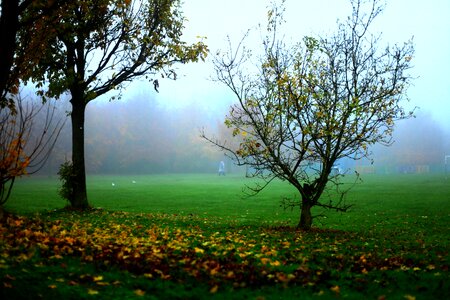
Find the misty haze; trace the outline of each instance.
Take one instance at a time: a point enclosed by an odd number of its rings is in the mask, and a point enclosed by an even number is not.
[[[314,0],[181,1],[177,0],[58,0],[50,1],[0,0],[0,299],[351,299],[450,299],[450,84],[450,0]]]
[[[224,124],[224,117],[228,112],[226,105],[222,104],[222,110],[218,109],[213,110],[203,107],[197,103],[191,103],[178,107],[171,107],[157,102],[153,96],[142,94],[125,100],[117,100],[110,102],[93,103],[89,105],[86,117],[86,167],[89,174],[136,174],[195,173],[217,173],[220,160],[226,160],[230,171],[240,173],[245,172],[245,168],[234,167],[225,155],[199,136],[204,128],[208,133],[229,141],[233,139],[231,132]],[[339,163],[342,172],[351,173],[356,170],[362,173],[393,174],[398,173],[445,173],[445,156],[450,154],[450,136],[449,129],[443,126],[425,111],[417,110],[415,118],[398,122],[396,126],[390,146],[378,145],[371,148],[372,153],[371,160],[351,161],[346,160]],[[54,153],[39,174],[55,176],[60,164],[71,157],[70,123],[67,123],[55,147]],[[68,107],[67,99],[54,103],[61,115]]]

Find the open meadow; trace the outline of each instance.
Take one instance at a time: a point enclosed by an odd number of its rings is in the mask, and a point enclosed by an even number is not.
[[[242,187],[254,181],[241,175],[174,174],[139,176],[88,176],[88,196],[93,209],[87,213],[62,209],[66,204],[57,194],[58,178],[36,177],[19,179],[5,208],[10,214],[0,223],[0,299],[7,299],[233,299],[308,299],[312,298],[381,299],[450,299],[449,269],[450,227],[450,180],[441,175],[363,175],[363,181],[354,186],[347,196],[347,202],[355,205],[346,213],[316,210],[322,216],[314,220],[312,231],[304,232],[295,230],[299,216],[298,208],[285,210],[280,204],[281,198],[295,196],[295,191],[284,182],[275,182],[256,197],[243,198]]]

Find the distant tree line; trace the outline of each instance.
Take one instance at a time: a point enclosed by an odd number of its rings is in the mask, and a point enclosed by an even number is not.
[[[450,153],[449,134],[429,113],[419,111],[416,118],[406,121],[398,123],[394,132],[394,142],[392,146],[387,149],[376,147],[372,150],[377,158],[375,164],[380,168],[379,172],[396,173],[435,172],[442,172],[445,154]]]
[[[231,130],[226,127],[223,121],[224,112],[213,112],[195,103],[179,108],[170,108],[161,105],[153,98],[142,95],[124,101],[102,102],[89,105],[86,117],[87,128],[86,137],[86,166],[88,174],[139,174],[162,173],[213,173],[217,171],[219,162],[227,159],[222,153],[199,137],[201,127],[229,142],[234,141]],[[397,124],[394,134],[395,143],[389,147],[376,146],[370,149],[374,154],[374,168],[379,172],[397,172],[406,166],[429,165],[431,171],[439,171],[442,166],[444,154],[449,153],[448,134],[429,114],[419,112],[417,118],[406,120]],[[70,123],[67,122],[48,161],[43,167],[39,174],[44,175],[55,175],[63,162],[71,157]],[[342,170],[352,170],[358,165],[371,165],[371,161],[361,161],[356,163],[351,160],[337,162]],[[59,115],[63,115],[69,105],[65,99],[54,102]],[[231,162],[227,161],[226,171],[245,171],[233,166]],[[45,113],[37,116],[36,122],[45,122]]]
[[[123,101],[114,101],[110,103],[97,103],[89,105],[86,114],[86,169],[88,174],[128,174],[217,172],[219,161],[225,159],[223,154],[200,138],[199,129],[204,127],[226,138],[231,135],[222,120],[224,113],[218,114],[194,104],[179,108],[170,108],[158,105],[155,99],[142,96]],[[66,160],[70,160],[71,154],[70,124],[66,124],[64,131],[56,145],[53,154],[48,163],[42,170],[41,174],[55,175],[60,165]],[[63,100],[58,103],[58,108],[62,114],[68,105],[67,101]]]

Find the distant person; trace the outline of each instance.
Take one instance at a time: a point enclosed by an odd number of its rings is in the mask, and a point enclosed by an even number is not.
[[[225,165],[224,161],[220,161],[219,166],[218,175],[221,176],[221,175],[225,176]]]

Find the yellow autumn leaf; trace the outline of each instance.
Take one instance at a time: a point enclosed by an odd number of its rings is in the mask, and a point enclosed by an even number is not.
[[[202,253],[204,253],[204,249],[196,247],[194,249],[196,253],[204,254]]]
[[[270,262],[270,259],[265,257],[263,257],[259,260],[261,260],[262,264],[266,264]]]
[[[91,295],[97,295],[99,292],[96,290],[92,289],[88,289],[88,294]]]
[[[138,296],[144,296],[145,295],[145,291],[141,290],[142,289],[138,289],[134,291],[134,294]]]
[[[276,261],[270,262],[270,265],[273,266],[280,266],[281,264],[278,260]]]
[[[93,261],[93,257],[90,255],[88,255],[84,257],[84,260],[89,261]]]
[[[416,297],[408,294],[403,297],[407,300],[415,300],[416,298]]]
[[[94,276],[93,279],[94,282],[101,281],[103,280],[103,276],[101,275],[97,276]]]
[[[340,292],[340,287],[337,285],[332,287],[329,289],[337,294],[341,293]]]
[[[217,285],[214,286],[210,289],[210,293],[216,293],[218,290],[219,286]]]
[[[210,275],[213,276],[219,273],[219,269],[217,268],[213,269],[210,270]]]

